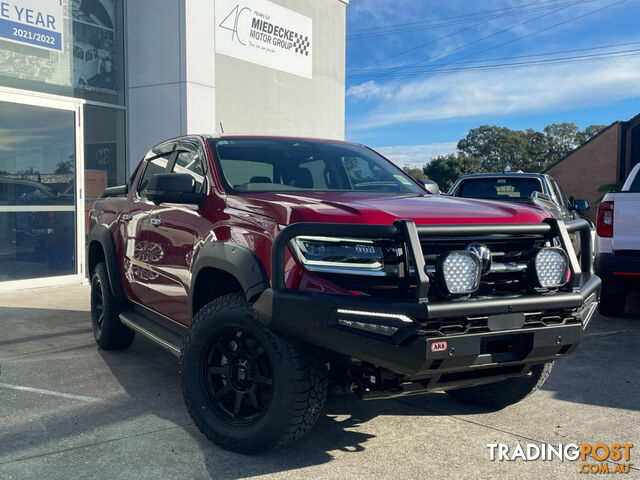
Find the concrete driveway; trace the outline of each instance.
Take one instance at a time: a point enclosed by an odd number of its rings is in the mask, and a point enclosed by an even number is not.
[[[307,438],[290,448],[261,456],[249,457],[224,451],[207,441],[194,426],[184,406],[180,390],[177,359],[139,336],[130,349],[118,352],[100,352],[93,341],[88,310],[88,286],[73,286],[0,295],[0,478],[72,479],[213,478],[219,479],[256,478],[470,478],[586,478],[578,472],[580,463],[567,461],[489,461],[488,443],[553,443],[634,443],[631,455],[632,470],[626,478],[640,477],[640,300],[634,298],[625,318],[595,317],[575,354],[557,362],[550,378],[542,390],[520,404],[495,412],[460,405],[441,392],[392,400],[361,401],[350,397],[331,397],[325,413]]]

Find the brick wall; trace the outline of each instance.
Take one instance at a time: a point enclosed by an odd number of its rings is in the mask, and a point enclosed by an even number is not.
[[[605,193],[597,191],[601,185],[616,183],[619,153],[620,123],[616,122],[546,171],[556,179],[568,195],[578,199],[587,199],[593,207],[584,215],[594,221],[597,208],[597,202]]]

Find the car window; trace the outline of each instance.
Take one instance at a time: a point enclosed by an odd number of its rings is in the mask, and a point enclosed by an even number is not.
[[[630,186],[628,191],[635,192],[640,192],[640,173],[636,173],[636,175],[633,181]]]
[[[148,161],[145,167],[145,170],[139,182],[138,187],[138,193],[141,198],[146,198],[146,193],[148,189],[149,183],[154,174],[164,173],[167,167],[169,161],[168,157],[168,153],[167,156],[159,157],[153,159]]]
[[[73,56],[82,60],[84,60],[84,51],[81,47],[77,46],[74,46],[73,49]]]
[[[179,143],[179,152],[176,158],[175,164],[173,169],[173,173],[185,173],[189,174],[194,178],[195,190],[197,192],[201,192],[205,181],[205,174],[200,153],[196,146],[187,142]]]
[[[169,141],[171,142],[166,142],[153,147],[145,156],[144,159],[147,160],[159,156],[163,156],[167,155],[173,151],[175,147],[176,143],[175,141]]]
[[[467,198],[492,199],[495,200],[512,200],[529,199],[534,191],[542,191],[542,186],[539,180],[532,178],[519,178],[499,177],[497,178],[488,178],[468,179],[463,181],[459,188],[459,196]]]
[[[341,161],[346,173],[351,186],[355,190],[366,190],[375,185],[380,185],[386,183],[394,184],[394,180],[390,173],[384,171],[379,165],[361,157],[342,157]]]
[[[226,181],[234,188],[240,188],[244,185],[252,183],[274,183],[274,165],[266,162],[237,159],[222,159],[220,160]]]
[[[225,139],[212,141],[215,152],[215,160],[226,189],[240,193],[245,192],[270,192],[300,190],[325,191],[335,190],[346,191],[364,191],[386,193],[409,193],[424,194],[424,190],[402,171],[373,151],[362,146],[332,142],[308,141],[293,139],[270,139],[246,138],[244,139]]]
[[[557,180],[553,179],[552,182],[554,188],[559,202],[561,206],[568,207],[569,205],[569,200],[567,196],[564,191],[556,181]]]

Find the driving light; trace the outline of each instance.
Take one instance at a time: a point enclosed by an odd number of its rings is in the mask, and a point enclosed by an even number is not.
[[[478,258],[472,253],[468,251],[453,251],[443,255],[439,269],[446,289],[450,294],[468,294],[473,292],[478,289],[481,275],[481,267]]]
[[[382,249],[368,240],[325,237],[296,237],[291,243],[292,247],[298,258],[305,266],[335,267],[363,269],[381,269],[383,260]]]
[[[539,285],[545,288],[554,288],[562,286],[567,282],[568,272],[568,259],[566,253],[561,248],[544,248],[539,250],[535,257],[535,270]]]

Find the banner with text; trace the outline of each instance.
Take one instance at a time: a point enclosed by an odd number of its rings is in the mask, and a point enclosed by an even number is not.
[[[29,45],[58,52],[63,52],[63,36],[64,32],[63,13],[63,0],[0,0],[0,39]]]
[[[215,44],[216,52],[231,57],[307,78],[312,78],[312,19],[266,0],[216,0],[216,25]]]

